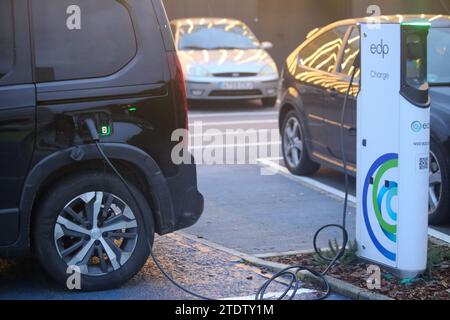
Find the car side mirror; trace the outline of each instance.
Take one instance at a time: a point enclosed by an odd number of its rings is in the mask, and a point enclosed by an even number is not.
[[[266,50],[274,48],[273,47],[273,43],[266,41],[261,43],[261,48]]]

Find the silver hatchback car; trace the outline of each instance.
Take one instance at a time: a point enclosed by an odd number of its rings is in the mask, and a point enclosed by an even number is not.
[[[276,64],[266,50],[272,47],[272,43],[266,42],[260,43],[250,29],[242,21],[220,18],[197,18],[189,19],[175,20],[171,22],[172,29],[185,76],[188,99],[193,100],[245,100],[262,99],[264,106],[272,106],[276,104],[279,82],[279,74]]]

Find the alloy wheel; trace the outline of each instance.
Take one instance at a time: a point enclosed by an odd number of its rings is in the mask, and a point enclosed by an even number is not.
[[[429,196],[429,214],[431,215],[435,213],[439,206],[442,194],[442,177],[441,168],[436,156],[432,151],[430,157],[430,173]]]
[[[130,258],[135,250],[138,238],[138,223],[134,214],[130,208],[123,200],[112,194],[101,192],[90,192],[78,196],[64,207],[57,219],[54,231],[54,239],[59,255],[68,266],[77,266],[82,274],[90,276],[102,276],[120,269]]]
[[[287,160],[290,167],[294,168],[300,165],[302,153],[304,148],[300,124],[297,118],[291,116],[286,123],[283,139],[283,143],[285,159]]]

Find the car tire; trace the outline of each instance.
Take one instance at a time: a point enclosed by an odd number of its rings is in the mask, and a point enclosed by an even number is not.
[[[430,204],[430,208],[429,221],[431,225],[440,225],[450,222],[450,160],[448,152],[432,139],[431,144],[430,167],[430,188],[429,192]]]
[[[277,102],[277,98],[263,98],[262,101],[263,106],[266,107],[271,108],[275,107]]]
[[[35,254],[46,272],[58,282],[69,289],[75,289],[69,286],[70,276],[78,272],[81,287],[76,289],[84,291],[96,291],[113,289],[122,285],[138,273],[148,259],[154,238],[154,223],[150,208],[141,192],[133,184],[129,185],[139,203],[138,206],[120,179],[112,175],[92,172],[85,172],[61,180],[48,191],[40,202],[33,224],[33,245]]]
[[[301,122],[295,111],[289,111],[284,119],[282,127],[282,142],[283,158],[288,169],[293,175],[309,176],[315,174],[320,169],[320,165],[311,160],[310,156],[307,149],[307,146],[304,141],[304,136]]]

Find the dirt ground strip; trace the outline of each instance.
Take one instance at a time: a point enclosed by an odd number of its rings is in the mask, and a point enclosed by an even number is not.
[[[190,290],[205,296],[216,299],[239,298],[252,299],[270,275],[258,268],[247,265],[240,258],[176,234],[168,236],[158,237],[155,241],[154,252],[166,272],[172,276],[176,281]],[[195,298],[174,287],[160,272],[150,258],[142,270],[131,280],[121,288],[105,292],[70,292],[54,283],[41,269],[33,259],[29,259],[4,260],[0,259],[0,299],[39,300],[43,299],[82,300],[103,300],[108,299],[131,300],[168,300],[191,299]],[[274,283],[267,291],[276,293],[285,291],[285,286],[279,283]],[[317,292],[304,292],[295,299],[302,300],[317,297]]]
[[[172,276],[178,283],[192,291],[206,296],[212,298],[225,298],[249,296],[255,295],[258,290],[264,283],[267,279],[267,275],[263,274],[260,269],[249,266],[243,263],[242,259],[214,249],[176,234],[173,234],[165,237],[159,237],[156,241],[154,249],[157,258],[166,272]],[[145,266],[141,273],[134,278],[128,285],[133,285],[142,281],[148,281],[147,277],[152,277],[154,281],[166,281],[153,262],[149,261]],[[277,291],[284,290],[284,285],[279,285],[271,289]]]
[[[449,245],[438,241],[434,241],[430,244],[429,261],[429,268],[424,275],[415,279],[399,279],[395,277],[386,270],[382,270],[382,278],[381,289],[372,291],[397,300],[450,300],[450,249]],[[356,261],[348,265],[337,265],[330,271],[329,276],[344,281],[361,288],[367,290],[368,269],[369,265],[360,261]],[[300,254],[297,255],[267,258],[265,260],[291,265],[295,265],[299,264],[311,267],[319,271],[324,271],[325,265],[317,262],[319,258],[312,254]]]

